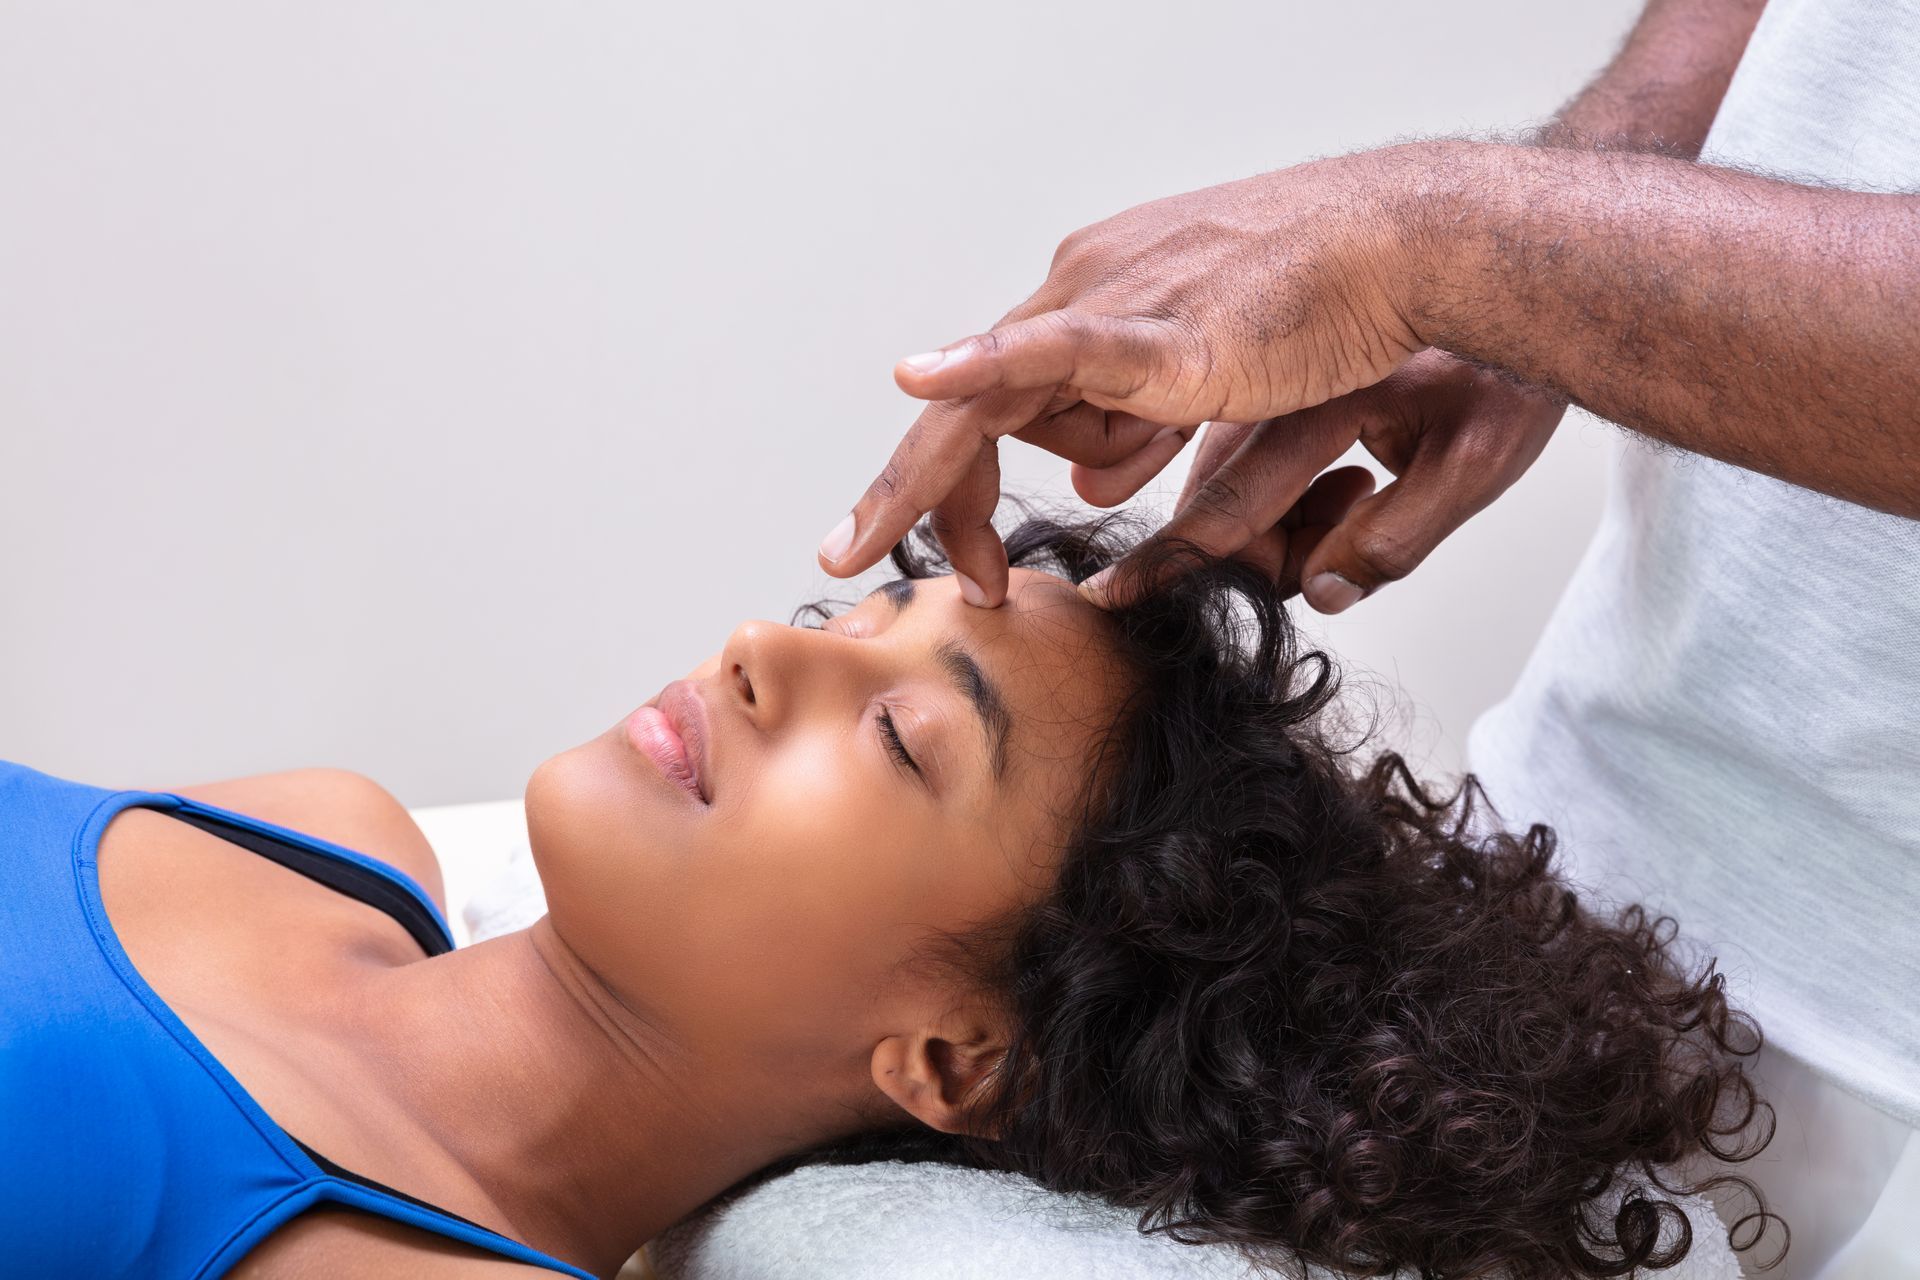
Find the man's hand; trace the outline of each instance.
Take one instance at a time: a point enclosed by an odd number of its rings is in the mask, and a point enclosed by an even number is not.
[[[844,578],[869,567],[928,511],[971,603],[993,606],[1005,598],[1006,556],[990,522],[999,497],[997,445],[1010,434],[1075,462],[1075,485],[1092,501],[1135,490],[1166,465],[1203,421],[1256,420],[1294,413],[1377,382],[1422,346],[1404,316],[1414,237],[1404,211],[1425,168],[1387,149],[1297,167],[1144,205],[1074,234],[1060,246],[1043,287],[991,331],[899,363],[895,380],[912,395],[932,400],[848,518],[821,543],[825,571]],[[1310,471],[1274,517],[1302,495]]]
[[[992,333],[906,363],[897,376],[906,389],[935,400],[820,556],[830,572],[845,577],[871,564],[927,510],[974,604],[998,604],[1007,582],[1004,552],[988,521],[998,500],[997,440],[1016,433],[1074,461],[1081,495],[1108,502],[1160,470],[1202,420],[1273,421],[1246,438],[1245,476],[1230,509],[1214,512],[1215,539],[1245,542],[1276,525],[1318,469],[1361,433],[1350,406],[1301,413],[1378,382],[1418,350],[1433,346],[1510,374],[1642,434],[1689,451],[1910,519],[1920,512],[1920,196],[1803,185],[1662,156],[1436,141],[1321,162],[1139,208],[1068,241],[1043,291]],[[1528,463],[1544,435],[1493,447],[1494,464],[1463,464],[1495,436],[1476,414],[1447,419],[1387,411],[1360,397],[1383,440],[1394,421],[1426,424],[1406,439],[1449,442],[1420,483],[1399,482],[1363,510],[1414,505],[1358,542],[1334,535],[1302,569],[1311,584],[1335,564],[1378,581],[1417,561],[1433,540],[1413,530],[1450,529]],[[1330,577],[1307,590],[1329,604],[1352,592]]]
[[[1299,413],[1255,424],[1219,422],[1209,425],[1173,518],[1157,538],[1180,538],[1213,555],[1240,557],[1261,566],[1323,613],[1338,613],[1385,584],[1408,575],[1446,537],[1508,488],[1540,454],[1565,411],[1564,400],[1429,348],[1383,381]],[[1319,474],[1358,440],[1397,479],[1377,494],[1348,468]],[[1116,575],[1089,584],[1095,597],[1121,598],[1142,585],[1129,580],[1123,564]],[[1118,502],[1131,492],[1108,495]]]

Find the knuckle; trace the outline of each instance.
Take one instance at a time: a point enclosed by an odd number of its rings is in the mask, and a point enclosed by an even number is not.
[[[1241,508],[1244,501],[1244,492],[1237,476],[1229,468],[1223,467],[1214,472],[1201,486],[1194,496],[1194,504],[1204,512],[1216,516],[1230,516]]]
[[[1246,515],[1246,494],[1238,477],[1224,468],[1207,479],[1194,494],[1190,506],[1205,528],[1225,535],[1241,545],[1250,541],[1262,531],[1255,528]]]
[[[1219,406],[1203,405],[1203,391],[1213,381],[1214,361],[1211,345],[1198,338],[1183,322],[1146,316],[1137,321],[1130,332],[1127,350],[1133,374],[1129,396],[1139,395],[1152,386],[1161,386],[1169,402],[1166,408],[1197,424],[1217,416]]]
[[[1087,330],[1086,320],[1079,312],[1063,309],[1051,312],[1039,318],[1039,323],[1049,337],[1075,347],[1083,341]]]
[[[898,498],[904,481],[902,469],[897,461],[889,461],[868,488],[869,496],[879,503],[890,504]]]
[[[1092,242],[1096,224],[1091,224],[1076,229],[1061,239],[1054,252],[1051,262],[1052,267],[1057,270],[1069,264],[1084,253]]]
[[[1056,310],[1034,318],[1029,331],[1032,372],[1044,371],[1044,376],[1071,385],[1076,383],[1082,368],[1086,346],[1087,325],[1083,316],[1076,312],[1065,310]]]
[[[1405,577],[1417,567],[1422,557],[1417,546],[1386,529],[1370,525],[1358,530],[1348,545],[1352,557],[1369,576],[1380,582],[1396,581]]]

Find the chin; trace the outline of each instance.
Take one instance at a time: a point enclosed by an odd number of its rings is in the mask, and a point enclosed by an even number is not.
[[[529,841],[536,868],[549,893],[577,867],[605,860],[624,840],[631,840],[636,822],[645,821],[658,806],[657,798],[647,793],[644,777],[639,776],[630,752],[620,740],[618,727],[592,740],[544,761],[529,778],[524,797]]]
[[[684,808],[625,740],[619,728],[542,763],[530,777],[525,794],[528,837],[551,928],[583,963],[606,978],[654,969],[648,953],[661,930],[648,926],[653,910],[671,895],[662,895],[661,872],[678,861],[656,855],[688,834],[674,823],[673,810]]]

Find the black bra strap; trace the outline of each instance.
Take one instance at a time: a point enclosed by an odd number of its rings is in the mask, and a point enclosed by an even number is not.
[[[403,927],[429,957],[445,953],[451,949],[440,924],[412,893],[377,871],[294,844],[262,832],[232,824],[217,817],[187,809],[173,809],[169,815],[266,858],[341,893],[381,910]]]
[[[490,1234],[498,1234],[471,1220],[387,1185],[345,1169],[289,1134],[295,1144],[323,1172],[333,1177],[362,1186]]]

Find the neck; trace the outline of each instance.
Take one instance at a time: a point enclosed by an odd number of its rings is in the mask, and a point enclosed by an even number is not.
[[[774,1080],[706,1060],[625,1006],[543,920],[526,930],[382,974],[356,1025],[355,1039],[368,1053],[375,1077],[423,1142],[444,1155],[450,1185],[481,1212],[465,1216],[601,1275],[611,1275],[640,1245],[726,1187],[796,1148],[831,1135],[807,1123],[805,1114],[832,1114],[819,1098],[804,1097],[791,1075]]]

